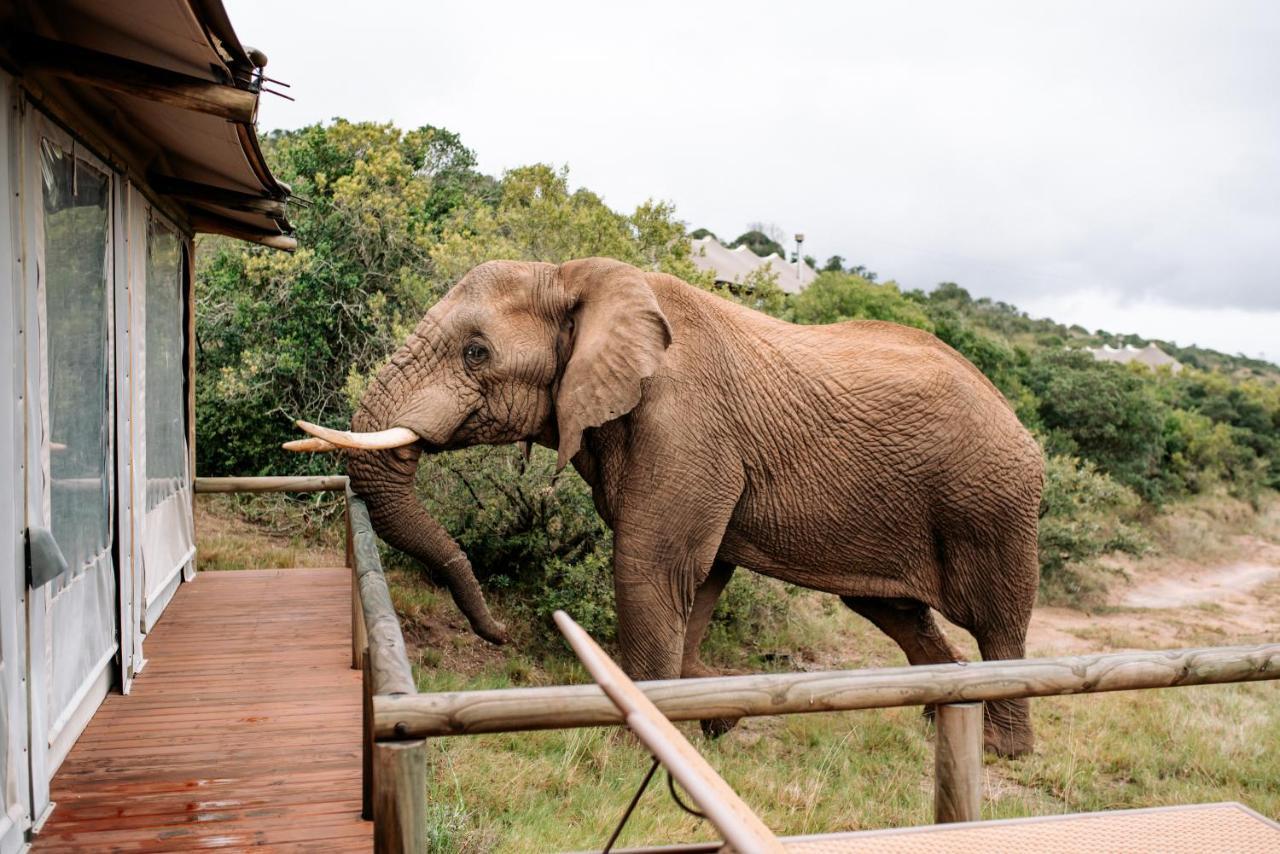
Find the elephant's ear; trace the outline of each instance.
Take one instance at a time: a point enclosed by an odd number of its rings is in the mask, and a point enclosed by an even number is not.
[[[570,353],[561,375],[555,397],[559,444],[558,468],[562,469],[580,448],[583,431],[627,414],[640,402],[642,380],[655,374],[671,341],[671,328],[641,270],[615,260],[594,258],[568,262],[559,267],[573,330]]]

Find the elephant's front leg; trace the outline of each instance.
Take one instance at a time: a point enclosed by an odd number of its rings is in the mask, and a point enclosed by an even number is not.
[[[711,500],[699,507],[673,511],[670,502],[663,513],[631,515],[617,521],[614,556],[614,578],[620,643],[624,669],[634,680],[672,679],[684,675],[688,644],[693,643],[693,660],[718,596],[733,568],[716,579],[709,578],[732,507],[724,507],[717,513]]]

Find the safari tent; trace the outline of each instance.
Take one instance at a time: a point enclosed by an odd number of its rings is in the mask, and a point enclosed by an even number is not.
[[[217,0],[0,0],[0,351],[0,634],[0,852],[18,851],[50,807],[49,780],[110,690],[127,692],[147,661],[147,638],[179,586],[193,578],[192,236],[210,231],[289,250],[293,245],[283,207],[289,190],[272,177],[259,148],[253,124],[265,58],[241,44]]]

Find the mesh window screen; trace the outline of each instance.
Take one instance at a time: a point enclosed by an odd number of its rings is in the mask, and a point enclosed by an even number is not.
[[[175,230],[152,218],[148,227],[145,322],[146,342],[145,349],[146,371],[145,397],[147,510],[155,509],[164,499],[177,492],[185,484],[187,472],[184,421],[183,342],[181,243]]]
[[[86,569],[110,548],[110,509],[108,467],[110,462],[108,390],[109,320],[107,301],[110,179],[45,138],[40,142],[44,214],[44,266],[47,315],[47,355],[51,484],[50,499],[52,532],[74,576]]]

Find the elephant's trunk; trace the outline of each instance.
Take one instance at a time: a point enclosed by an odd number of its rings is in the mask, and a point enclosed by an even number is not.
[[[423,562],[445,580],[457,605],[477,634],[496,645],[509,640],[505,629],[490,613],[468,558],[446,530],[427,511],[418,500],[413,488],[421,447],[414,445],[390,450],[360,451],[348,455],[348,471],[353,491],[366,501],[375,530],[384,541]]]

